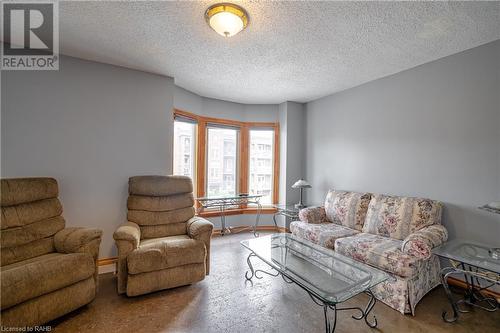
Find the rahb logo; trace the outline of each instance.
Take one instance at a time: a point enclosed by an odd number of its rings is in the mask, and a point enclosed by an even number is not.
[[[58,5],[57,1],[39,1],[35,2],[17,1],[2,1],[1,9],[2,25],[2,49],[1,70],[59,70],[59,38]]]

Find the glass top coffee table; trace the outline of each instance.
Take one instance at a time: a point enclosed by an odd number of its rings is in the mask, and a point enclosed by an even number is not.
[[[254,277],[258,279],[262,278],[261,272],[273,276],[281,276],[285,282],[296,284],[307,292],[313,301],[324,308],[325,331],[329,333],[335,330],[337,318],[337,311],[348,310],[360,311],[358,316],[353,315],[352,318],[365,321],[372,328],[377,326],[377,321],[374,316],[373,321],[368,321],[368,315],[377,301],[369,289],[389,278],[387,274],[377,269],[339,254],[335,252],[289,234],[281,233],[244,241],[240,243],[251,252],[246,259],[249,269],[244,276],[249,281]],[[370,299],[364,310],[358,307],[341,307],[337,305],[361,293],[369,294]],[[271,271],[254,269],[251,261],[252,257],[257,257],[271,267]],[[333,310],[333,322],[329,318],[328,309]]]

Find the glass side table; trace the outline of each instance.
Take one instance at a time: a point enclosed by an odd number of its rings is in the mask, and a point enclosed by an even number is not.
[[[495,285],[500,285],[500,259],[496,259],[491,256],[491,248],[486,246],[467,241],[459,240],[452,240],[432,250],[435,255],[449,260],[452,266],[443,268],[441,272],[442,283],[453,311],[453,316],[448,319],[446,310],[442,314],[443,320],[450,323],[454,322],[458,319],[459,313],[465,313],[470,311],[459,306],[462,304],[477,307],[487,311],[493,312],[498,310],[498,304],[495,298],[491,297],[486,297],[480,292]],[[447,279],[452,275],[457,275],[465,277],[466,289],[464,297],[455,301],[450,290]]]
[[[300,209],[296,208],[294,204],[274,204],[273,207],[277,209],[277,211],[273,216],[273,221],[276,227],[278,227],[277,224],[276,217],[279,216],[285,216],[286,218],[297,219],[298,221],[298,216]]]
[[[232,207],[238,207],[242,205],[254,204],[257,205],[257,211],[255,223],[253,227],[253,232],[255,237],[258,237],[257,229],[262,209],[262,206],[260,202],[262,195],[255,195],[241,194],[234,196],[235,195],[224,196],[202,197],[196,198],[200,206],[198,213],[202,212],[205,209],[213,208],[217,209],[218,208],[220,212],[221,224],[221,236],[229,232],[231,232],[231,227],[226,227],[226,222],[225,218],[226,210]]]

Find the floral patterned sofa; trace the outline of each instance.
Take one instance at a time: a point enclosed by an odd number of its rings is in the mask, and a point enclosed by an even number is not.
[[[330,190],[327,195],[324,207],[312,207],[301,210],[299,214],[300,221],[291,222],[290,229],[293,234],[385,271],[393,277],[372,290],[377,299],[402,313],[414,313],[416,305],[425,294],[440,284],[440,266],[438,258],[431,254],[431,249],[447,241],[447,231],[441,224],[442,204],[428,199]]]

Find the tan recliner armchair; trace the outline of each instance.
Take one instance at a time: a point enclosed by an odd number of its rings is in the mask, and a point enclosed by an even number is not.
[[[210,243],[213,225],[208,221],[195,215],[192,180],[188,177],[182,176],[137,176],[129,178],[129,190],[127,223],[123,224],[115,231],[114,236],[118,250],[118,293],[125,293],[129,296],[136,296],[154,291],[186,285],[203,280],[209,272],[210,252]]]
[[[62,215],[62,206],[58,199],[58,185],[56,180],[52,178],[1,179],[1,271],[0,275],[1,285],[1,328],[27,327],[43,324],[89,303],[95,298],[97,286],[97,261],[102,231],[97,229],[65,228],[65,221]]]

